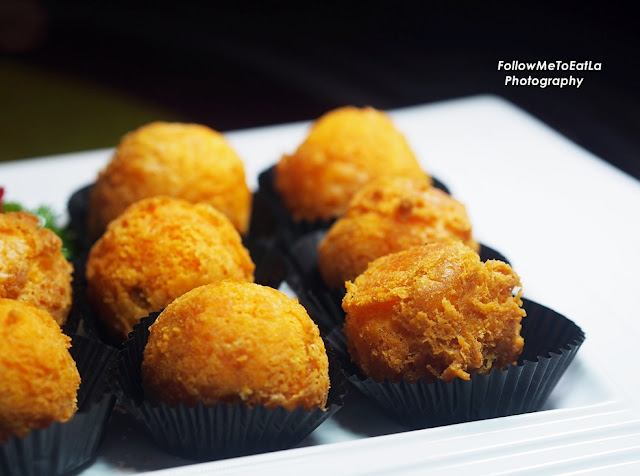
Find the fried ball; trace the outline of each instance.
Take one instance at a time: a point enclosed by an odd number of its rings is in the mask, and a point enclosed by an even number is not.
[[[134,203],[121,215],[109,224],[106,232],[94,245],[90,251],[86,267],[87,293],[91,304],[114,338],[124,340],[137,322],[150,312],[159,310],[181,295],[195,287],[222,279],[231,278],[252,281],[255,267],[246,248],[242,244],[240,236],[225,216],[207,204],[195,204],[179,199],[167,197],[154,197]]]
[[[318,246],[318,263],[321,274],[329,287],[342,287],[346,281],[354,279],[366,270],[368,263],[379,257],[417,245],[457,238],[478,252],[479,244],[472,238],[472,228],[464,206],[445,192],[430,186],[429,181],[400,177],[382,177],[374,180],[357,192],[344,215],[334,223]]]
[[[426,176],[405,138],[394,126],[386,114],[372,108],[343,107],[326,113],[314,123],[307,137],[292,155],[284,155],[276,165],[275,187],[295,221],[306,220],[329,219],[342,215],[349,201],[360,187],[379,176],[403,176],[421,178]]]
[[[0,298],[0,383],[0,444],[7,441],[10,436],[25,437],[30,429],[42,429],[55,421],[66,422],[77,412],[77,394],[80,383],[80,377],[74,361],[69,352],[70,338],[63,334],[59,326],[49,313],[32,305],[9,299]]]
[[[91,192],[88,217],[88,231],[92,239],[97,239],[104,231],[108,223],[124,211],[127,206],[141,199],[160,195],[181,198],[194,203],[208,203],[226,215],[241,234],[247,230],[251,204],[251,194],[246,182],[243,162],[221,134],[203,125],[175,123],[155,122],[144,126],[124,136],[106,168],[100,172]]]
[[[493,368],[504,369],[508,364],[515,363],[523,348],[524,340],[520,335],[521,320],[525,313],[522,307],[520,279],[508,264],[497,260],[481,261],[477,253],[458,241],[417,246],[379,258],[371,263],[366,271],[351,282],[347,282],[347,293],[342,303],[346,314],[344,329],[351,358],[367,375],[378,381],[386,379],[393,381],[405,380],[411,382],[421,379],[430,382],[439,379],[450,381],[457,377],[468,380],[473,373],[486,374]]]
[[[72,302],[72,266],[62,254],[62,241],[53,231],[41,227],[37,217],[27,212],[13,212],[9,213],[0,213],[0,297],[17,300],[31,304],[50,313],[59,325],[65,324]]]
[[[275,289],[253,283],[226,280],[199,287],[178,298],[165,309],[150,328],[149,340],[144,352],[142,367],[143,382],[147,398],[174,406],[183,403],[192,407],[201,402],[206,405],[242,403],[247,406],[263,405],[268,408],[282,406],[290,410],[300,406],[308,411],[318,408],[325,409],[329,387],[328,358],[317,326],[298,302]]]

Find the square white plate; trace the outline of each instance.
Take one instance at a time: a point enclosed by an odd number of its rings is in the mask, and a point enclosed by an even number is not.
[[[635,361],[640,312],[635,299],[640,291],[640,182],[604,162],[513,105],[495,96],[481,96],[391,111],[396,126],[405,134],[425,169],[450,187],[452,194],[466,205],[478,240],[504,253],[521,277],[525,296],[564,314],[583,328],[587,337],[575,360],[552,394],[543,412],[406,432],[351,390],[344,408],[295,449],[207,463],[196,464],[163,453],[122,414],[115,412],[97,459],[80,473],[84,475],[114,475],[159,470],[159,474],[288,474],[297,473],[328,474],[444,473],[449,474],[490,473],[551,474],[579,472],[640,473],[640,418],[637,413],[640,388]],[[66,217],[66,202],[73,191],[94,181],[98,171],[110,159],[111,149],[0,163],[0,185],[5,188],[5,201],[18,201],[30,208],[46,203]],[[308,122],[227,133],[228,138],[245,163],[249,186],[255,189],[257,174],[274,163],[284,153],[292,152],[307,134]]]

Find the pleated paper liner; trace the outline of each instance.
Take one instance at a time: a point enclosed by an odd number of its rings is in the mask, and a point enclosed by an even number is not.
[[[78,394],[78,412],[66,423],[55,422],[46,428],[39,430],[32,430],[23,438],[12,437],[4,444],[0,444],[0,475],[61,475],[87,464],[94,458],[103,439],[116,398],[114,386],[110,380],[110,368],[117,356],[116,350],[98,342],[79,336],[73,336],[70,352],[75,361],[81,377],[81,382]]]
[[[73,192],[67,203],[67,210],[69,214],[69,226],[75,238],[77,250],[81,253],[87,253],[93,244],[93,240],[90,239],[87,230],[87,219],[89,208],[89,200],[93,184],[88,184]]]
[[[72,291],[72,304],[66,320],[62,327],[63,332],[69,336],[76,335],[98,338],[97,334],[93,328],[85,328],[87,324],[83,317],[87,312],[88,303],[86,297],[85,267],[87,256],[85,252],[81,252],[75,255],[71,261],[73,268]]]
[[[375,402],[393,419],[408,428],[417,429],[540,411],[558,382],[573,360],[585,338],[583,331],[573,322],[557,312],[527,299],[522,299],[528,316],[523,318],[521,334],[525,342],[523,352],[516,365],[509,365],[506,370],[494,370],[486,375],[474,374],[470,380],[456,379],[450,382],[438,381],[430,383],[420,380],[415,383],[383,381],[379,382],[365,376],[350,360],[344,335],[341,328],[336,328],[326,338],[327,345],[341,358],[349,382],[369,399]]]
[[[138,324],[121,350],[118,368],[119,394],[120,404],[151,437],[159,447],[170,453],[193,460],[211,460],[288,449],[299,443],[322,423],[341,408],[346,391],[346,380],[338,359],[330,356],[330,379],[331,385],[326,410],[316,409],[310,412],[300,408],[291,411],[281,407],[270,409],[260,406],[249,408],[241,404],[232,405],[222,404],[207,406],[200,404],[194,407],[182,405],[171,407],[162,403],[156,404],[145,400],[142,385],[141,366],[150,326],[160,313],[152,313]]]
[[[317,230],[300,238],[291,246],[287,255],[289,262],[289,271],[286,280],[289,285],[296,294],[299,300],[319,327],[323,333],[327,333],[344,322],[344,312],[341,305],[345,292],[345,288],[328,288],[324,282],[319,271],[317,262],[318,246],[326,234],[326,230]],[[483,261],[494,259],[510,263],[501,253],[481,243],[480,256]]]
[[[113,338],[106,326],[99,318],[97,312],[93,308],[89,301],[86,290],[87,286],[85,273],[86,263],[88,255],[88,251],[81,251],[73,260],[74,272],[72,284],[73,294],[72,305],[66,322],[62,328],[65,333],[69,335],[75,334],[80,335],[107,345],[115,349],[118,348],[121,342]]]
[[[268,237],[277,241],[281,247],[286,248],[303,235],[318,230],[327,230],[336,219],[308,221],[307,220],[297,221],[293,220],[274,185],[275,179],[275,165],[258,174],[258,188],[254,195],[252,211],[250,220],[249,235],[255,237]],[[450,194],[448,187],[436,178],[432,177],[432,185]]]

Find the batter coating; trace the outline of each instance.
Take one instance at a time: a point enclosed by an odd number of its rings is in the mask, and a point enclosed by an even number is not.
[[[50,313],[58,324],[65,324],[72,303],[72,266],[62,254],[62,240],[52,231],[41,227],[36,216],[26,212],[0,213],[0,297],[17,300],[31,304]]]
[[[55,421],[64,422],[69,420],[77,410],[77,393],[80,383],[80,377],[74,361],[69,352],[70,338],[62,333],[61,329],[50,314],[29,304],[9,299],[0,298],[0,444],[5,443],[10,436],[25,437],[30,429],[43,429]]]
[[[260,404],[270,408],[281,406],[291,410],[299,406],[309,411],[319,407],[324,409],[329,389],[328,358],[318,329],[305,310],[297,301],[274,289],[256,284],[227,280],[199,287],[177,299],[166,308],[150,328],[150,336],[144,353],[142,372],[146,398],[175,406],[181,402],[189,406],[194,406],[201,402],[206,405],[242,403],[250,407]]]
[[[430,382],[439,379],[450,381],[457,377],[468,380],[473,373],[486,374],[493,368],[504,369],[508,364],[516,363],[525,342],[520,335],[522,317],[526,314],[522,307],[520,279],[507,263],[493,260],[483,263],[475,252],[457,240],[414,247],[382,257],[371,263],[366,271],[352,282],[347,282],[347,293],[343,301],[343,308],[347,314],[344,327],[352,360],[369,376],[378,381],[385,380],[414,382],[420,378]]]
[[[305,220],[330,219],[343,214],[349,201],[360,187],[379,176],[402,176],[424,178],[425,174],[405,138],[394,126],[386,114],[372,108],[343,107],[326,113],[314,123],[307,137],[292,155],[284,155],[276,165],[275,187],[295,221]]]
[[[91,192],[88,219],[88,230],[92,239],[97,239],[104,231],[108,223],[124,211],[127,206],[141,199],[160,195],[178,197],[194,203],[209,203],[228,217],[240,233],[246,233],[251,207],[251,194],[245,180],[244,164],[225,139],[223,135],[203,125],[193,124],[155,122],[144,126],[124,136],[106,168],[100,172]]]
[[[195,287],[222,279],[233,278],[249,281],[253,280],[254,265],[236,230],[225,216],[207,204],[193,204],[183,200],[167,197],[156,197],[142,200],[132,205],[120,216],[110,223],[104,235],[95,243],[90,252],[86,266],[87,294],[94,309],[116,339],[124,340],[137,322],[149,313],[163,308],[174,299]]]
[[[352,280],[366,270],[368,263],[379,257],[417,245],[454,239],[460,240],[478,252],[479,245],[472,237],[472,227],[464,206],[445,192],[430,186],[429,181],[400,177],[382,177],[374,180],[360,189],[350,203],[344,215],[333,224],[319,245],[318,252],[318,265],[324,280],[329,287],[342,287],[346,281]]]

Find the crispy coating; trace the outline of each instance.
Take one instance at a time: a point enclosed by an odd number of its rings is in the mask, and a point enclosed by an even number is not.
[[[253,280],[254,265],[247,250],[242,244],[240,236],[225,216],[207,204],[195,204],[179,199],[167,197],[153,197],[134,203],[121,215],[110,223],[104,235],[95,243],[90,252],[86,266],[87,294],[94,309],[116,339],[124,340],[137,322],[151,311],[156,311],[164,307],[174,299],[195,287],[221,279],[232,278],[249,281]]]
[[[343,107],[326,113],[314,123],[307,137],[292,155],[284,155],[276,165],[276,175],[275,186],[292,216],[296,220],[329,219],[343,214],[349,201],[359,188],[374,178],[381,176],[403,176],[421,178],[426,176],[405,138],[394,126],[386,114],[372,108]]]
[[[478,252],[479,244],[472,238],[472,227],[463,204],[437,188],[431,187],[428,181],[402,177],[383,177],[374,180],[360,189],[355,195],[344,215],[334,223],[319,245],[318,254],[318,265],[324,280],[329,287],[342,287],[346,281],[352,280],[366,270],[368,263],[379,257],[414,246],[428,243],[458,239]]]
[[[70,338],[62,333],[61,329],[49,313],[32,305],[9,299],[0,298],[0,444],[4,442],[11,436],[24,437],[30,429],[43,429],[54,421],[64,422],[69,420],[77,410],[77,393],[80,383],[80,375],[68,350],[70,346]]]
[[[14,299],[31,304],[50,313],[59,325],[65,324],[72,302],[72,266],[62,254],[62,240],[50,230],[41,227],[37,217],[27,212],[13,212],[11,213],[0,213],[0,297]]]
[[[201,402],[206,405],[242,403],[250,407],[261,404],[269,408],[282,406],[290,410],[299,407],[309,410],[325,407],[329,388],[328,359],[318,328],[300,304],[277,290],[253,283],[227,280],[199,287],[177,299],[166,308],[151,327],[142,365],[143,382],[147,398],[174,406],[180,403],[193,406]]]
[[[241,234],[247,230],[251,204],[251,194],[246,182],[243,162],[221,134],[203,125],[176,123],[155,122],[144,126],[124,136],[118,146],[109,164],[99,174],[90,196],[90,211],[88,215],[88,229],[91,237],[96,240],[104,231],[108,223],[124,211],[127,206],[141,199],[160,195],[178,197],[194,203],[204,202],[212,205],[228,217]]]
[[[515,363],[525,343],[520,334],[522,317],[526,315],[521,302],[520,279],[508,264],[496,260],[480,261],[478,254],[458,241],[417,246],[379,258],[370,264],[367,270],[352,282],[347,282],[347,293],[343,301],[343,308],[347,314],[344,329],[351,358],[368,375],[376,380],[406,381],[413,382],[419,379],[433,381],[438,378],[448,382],[456,378],[469,379],[472,373],[486,374],[493,368],[504,369],[509,363]]]

